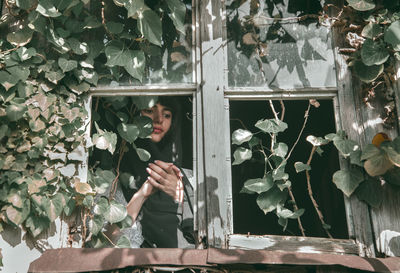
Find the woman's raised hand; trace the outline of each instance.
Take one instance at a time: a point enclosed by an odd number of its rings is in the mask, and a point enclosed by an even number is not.
[[[150,163],[148,168],[145,168],[149,175],[147,181],[155,188],[163,191],[169,195],[177,202],[183,202],[183,191],[182,174],[178,167],[177,167],[171,163],[167,163],[159,160],[153,162],[155,163]]]

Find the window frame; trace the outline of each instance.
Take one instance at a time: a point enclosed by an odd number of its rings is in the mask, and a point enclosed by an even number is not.
[[[207,234],[207,245],[214,247],[252,249],[265,249],[285,251],[292,251],[296,248],[298,252],[321,253],[360,254],[359,245],[352,239],[355,235],[352,210],[349,198],[344,198],[349,238],[344,240],[338,239],[265,235],[261,236],[234,234],[233,227],[231,163],[229,113],[229,100],[272,100],[329,99],[333,101],[336,127],[342,129],[340,105],[343,101],[342,84],[343,78],[336,64],[337,87],[301,88],[278,90],[262,87],[228,87],[228,77],[226,23],[225,1],[210,1],[206,3],[200,3],[200,16],[203,18],[199,21],[201,37],[203,113],[204,171],[204,181],[199,181],[198,195],[206,198],[207,215],[203,215],[207,218],[207,226],[199,225],[199,233]],[[334,60],[338,60],[338,53],[333,41]],[[345,162],[341,160],[341,169],[345,167]],[[216,128],[220,129],[217,134],[212,131]],[[214,183],[218,183],[215,188]]]

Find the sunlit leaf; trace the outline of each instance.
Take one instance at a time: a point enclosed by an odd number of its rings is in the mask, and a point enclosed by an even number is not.
[[[291,210],[287,209],[283,209],[279,211],[278,210],[277,215],[280,217],[287,219],[295,219],[299,218],[303,214],[305,210],[303,209],[298,209],[297,211],[293,212]]]
[[[247,142],[251,139],[253,135],[250,131],[242,129],[236,129],[232,134],[232,144],[240,145],[241,144],[245,142]]]
[[[113,200],[109,202],[111,203],[110,204],[109,208],[104,215],[105,219],[112,224],[115,223],[122,221],[127,215],[127,211],[125,206]]]
[[[93,233],[91,234],[96,235],[102,230],[104,223],[105,220],[103,216],[99,215],[94,215],[89,221],[89,230]]]
[[[143,75],[144,75],[146,62],[145,57],[143,51],[135,50],[129,50],[125,52],[125,62],[124,67],[127,72],[133,77],[139,80],[140,81],[142,81]]]
[[[140,132],[138,126],[134,124],[130,124],[120,123],[117,127],[118,132],[121,137],[130,143],[133,143],[138,137]]]
[[[274,185],[273,179],[272,179],[271,175],[268,175],[262,178],[250,179],[245,182],[243,187],[247,189],[248,191],[255,192],[259,194],[263,192],[265,192],[272,188]]]
[[[16,46],[23,46],[30,42],[32,38],[33,32],[30,28],[26,27],[22,27],[24,28],[18,30],[14,32],[9,32],[11,33],[7,34],[7,41]]]
[[[386,42],[392,45],[394,50],[399,51],[400,51],[400,21],[398,20],[388,25],[390,26],[386,29],[384,37],[385,42]]]
[[[377,176],[385,174],[387,171],[393,167],[393,164],[389,159],[386,153],[382,150],[380,150],[380,153],[375,155],[364,162],[364,168],[367,173],[371,176]]]
[[[36,11],[40,13],[44,16],[49,17],[57,17],[62,15],[56,8],[51,0],[39,0],[38,7],[37,5]]]
[[[77,192],[84,195],[91,193],[93,193],[93,191],[91,187],[88,183],[80,182],[75,182],[75,188],[76,192]]]
[[[60,68],[61,68],[64,73],[72,70],[76,68],[77,68],[77,61],[73,60],[68,60],[64,58],[59,58],[58,60],[58,64]]]
[[[241,147],[240,147],[236,149],[233,155],[234,159],[234,163],[233,161],[232,165],[238,165],[242,163],[247,160],[251,159],[252,155],[252,151],[248,149]]]
[[[333,181],[338,188],[347,196],[350,197],[351,195],[362,181],[364,181],[364,176],[362,172],[358,169],[353,169],[349,170],[340,170],[334,173],[333,177]]]
[[[24,114],[26,111],[26,106],[21,104],[12,104],[8,106],[7,106],[6,110],[7,118],[11,121],[16,121],[22,118]]]
[[[370,10],[375,8],[375,5],[374,0],[347,0],[350,6],[359,11],[365,11]]]
[[[366,39],[361,49],[361,58],[364,64],[368,66],[375,65],[379,65],[385,63],[388,59],[390,55],[386,48],[385,44],[381,42],[374,41],[371,39]]]
[[[306,140],[314,146],[320,146],[328,144],[330,142],[329,140],[325,138],[325,139],[321,137],[316,137],[312,135],[308,135],[310,136],[307,136]]]
[[[309,171],[311,170],[311,166],[309,166],[309,165],[302,162],[295,162],[295,164],[294,165],[297,173],[304,171]]]
[[[151,9],[147,9],[142,12],[139,12],[138,15],[137,26],[139,30],[146,39],[150,42],[156,45],[161,46],[162,29],[161,25],[161,21],[159,15],[152,10]]]
[[[273,150],[274,154],[280,157],[285,157],[288,151],[288,147],[287,144],[281,142],[279,143],[275,143],[274,148],[273,146]]]
[[[278,205],[284,203],[286,199],[287,193],[286,191],[281,191],[278,187],[274,187],[272,188],[266,192],[261,193],[257,198],[256,201],[260,209],[266,214],[276,209]]]
[[[346,139],[335,139],[333,142],[335,146],[341,154],[342,156],[346,157],[350,156],[350,154],[359,150],[360,150],[360,148],[358,144],[354,141]]]
[[[264,132],[269,133],[277,133],[285,131],[288,127],[288,125],[284,122],[280,120],[276,119],[266,119],[264,120],[259,120],[255,125],[255,126]]]
[[[21,224],[23,219],[22,217],[22,213],[21,211],[17,209],[12,206],[5,206],[7,207],[5,211],[7,217],[13,224],[17,225],[17,226]]]
[[[146,162],[147,161],[151,158],[151,154],[146,150],[139,148],[137,148],[136,151],[140,159],[141,160]]]
[[[116,246],[119,248],[131,248],[131,244],[129,239],[124,235],[120,237],[117,242]]]
[[[364,82],[368,83],[373,81],[382,73],[384,68],[383,64],[379,65],[373,65],[369,66],[365,65],[362,61],[356,61],[353,66],[353,70],[358,77]]]
[[[376,37],[377,36],[382,33],[382,29],[380,25],[376,23],[372,22],[368,22],[370,23],[368,24],[363,28],[362,32],[362,36],[372,39]]]
[[[183,34],[185,34],[184,22],[185,20],[186,11],[186,7],[184,3],[182,1],[178,0],[166,0],[168,6],[170,10],[170,14],[169,12],[168,14],[172,20],[177,30]]]

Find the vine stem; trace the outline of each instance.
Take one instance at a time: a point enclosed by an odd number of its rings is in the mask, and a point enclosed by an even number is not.
[[[295,211],[299,210],[299,209],[296,202],[295,198],[291,189],[291,187],[289,187],[288,190],[290,196],[292,201],[293,201],[293,206],[295,210]],[[297,218],[299,228],[303,237],[305,237],[305,231],[303,225],[302,227],[302,223],[300,217]]]
[[[322,224],[322,225],[326,225],[325,221],[324,221],[322,212],[320,211],[318,207],[319,207],[315,199],[314,200],[311,184],[311,180],[310,175],[308,170],[306,170],[306,174],[308,193],[310,198],[316,211],[319,218]],[[317,146],[313,146],[312,150],[311,150],[309,158],[307,162],[307,165],[310,165],[314,154],[317,148]],[[328,230],[324,228],[325,231],[329,238],[333,238],[329,231]]]
[[[110,238],[103,232],[102,231],[102,235],[108,240],[106,241],[109,241],[113,247],[116,247],[116,243],[115,245]]]
[[[117,183],[120,173],[120,165],[123,157],[126,144],[126,140],[123,139],[121,143],[121,144],[118,161],[116,171],[116,176],[112,182],[110,193],[110,199],[114,199],[115,194],[117,189]]]
[[[309,102],[308,106],[306,112],[305,110],[304,121],[302,127],[298,136],[296,140],[288,154],[286,158],[287,161],[290,157],[294,149],[297,145],[299,141],[307,123],[309,115],[310,107],[311,107],[311,103]]]

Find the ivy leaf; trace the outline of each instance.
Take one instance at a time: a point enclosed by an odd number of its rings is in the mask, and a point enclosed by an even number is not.
[[[124,67],[127,72],[133,77],[139,80],[141,82],[145,71],[145,66],[146,62],[145,57],[143,51],[135,50],[129,50],[125,52],[125,58],[126,56]]]
[[[303,215],[305,210],[303,209],[298,209],[297,211],[293,212],[291,210],[287,209],[283,209],[279,211],[278,210],[277,215],[280,217],[287,219],[296,219]]]
[[[136,107],[140,110],[153,107],[157,102],[158,100],[158,96],[138,96],[134,97],[131,97],[132,102],[136,105]]]
[[[375,178],[369,178],[364,182],[360,184],[355,193],[358,199],[367,203],[371,206],[375,208],[379,208],[383,200],[383,189],[381,185],[379,180]]]
[[[48,17],[57,17],[62,15],[56,8],[51,0],[39,0],[38,7],[37,5],[36,11],[42,14],[43,16]]]
[[[35,0],[16,0],[16,2],[15,2],[17,6],[18,7],[22,9],[27,10],[31,8],[36,2]]]
[[[33,32],[30,28],[26,27],[22,27],[24,28],[18,30],[14,32],[9,32],[11,33],[7,34],[7,41],[16,46],[23,46],[30,42],[32,38]]]
[[[252,155],[252,151],[248,149],[241,147],[240,147],[236,149],[233,155],[234,159],[234,163],[233,161],[232,165],[238,165],[242,163],[247,160],[251,159]]]
[[[344,170],[340,170],[334,173],[333,177],[333,181],[337,187],[338,188],[348,197],[352,196],[351,195],[362,181],[364,181],[364,177],[362,172],[357,168],[358,169]]]
[[[35,48],[32,47],[28,49],[25,47],[21,47],[15,51],[17,52],[17,53],[21,61],[25,61],[36,55],[37,52],[36,52]]]
[[[295,162],[294,166],[297,173],[304,171],[309,171],[311,170],[311,166],[309,166],[309,165],[302,162]]]
[[[49,222],[48,218],[43,217],[31,215],[26,220],[26,227],[29,228],[30,232],[32,233],[33,237],[36,237],[49,227],[50,222]]]
[[[379,65],[373,65],[369,66],[365,65],[362,61],[359,60],[354,63],[353,70],[358,77],[359,77],[361,81],[368,83],[373,81],[382,73],[384,68],[383,64]]]
[[[105,220],[103,216],[99,215],[94,215],[94,217],[89,220],[89,226],[90,232],[94,235],[96,235],[102,230],[104,223]]]
[[[97,200],[96,204],[93,209],[93,211],[96,215],[100,215],[104,216],[107,211],[109,206],[109,202],[108,202],[107,198],[106,198],[102,196],[99,200]]]
[[[384,41],[392,45],[394,50],[396,51],[400,51],[400,21],[398,20],[394,22],[390,24],[390,25],[386,30],[384,36]]]
[[[400,137],[398,137],[391,142],[384,142],[381,144],[381,148],[385,151],[389,159],[395,166],[400,167]]]
[[[342,155],[343,156],[346,158],[352,153],[358,151],[360,148],[358,144],[354,141],[346,139],[336,139],[333,141],[335,146]]]
[[[241,144],[245,142],[247,142],[251,139],[253,135],[250,131],[242,129],[236,129],[232,134],[232,144],[240,145]]]
[[[15,80],[20,80],[23,82],[25,82],[28,78],[30,74],[30,70],[28,67],[18,66],[15,66],[7,68],[7,70]]]
[[[104,215],[105,219],[112,224],[115,223],[122,221],[127,215],[127,211],[125,206],[113,200],[111,201],[110,202],[110,206],[109,208]]]
[[[150,136],[153,130],[153,123],[152,119],[146,116],[140,116],[136,118],[135,118],[133,122],[139,129],[139,137],[142,138],[146,138]]]
[[[393,185],[400,186],[400,168],[393,168],[389,170],[388,170],[383,176],[386,182],[387,182]]]
[[[105,54],[107,58],[107,60],[106,65],[111,67],[116,65],[123,66],[125,65],[127,61],[123,42],[113,40],[105,49]]]
[[[120,136],[127,141],[132,144],[138,137],[140,132],[138,127],[134,124],[129,124],[121,123],[117,126],[117,130]]]
[[[115,34],[119,34],[123,31],[124,25],[122,23],[112,22],[114,21],[110,21],[106,23],[106,25],[107,29],[111,32],[109,33]]]
[[[18,79],[13,77],[12,75],[5,71],[0,71],[0,82],[6,90],[7,91],[12,87],[16,85],[18,83]]]
[[[59,193],[57,193],[54,197],[50,199],[50,204],[46,209],[47,215],[52,222],[61,214],[63,210],[65,205],[65,201],[63,195]]]
[[[88,53],[89,48],[86,42],[81,42],[75,38],[68,38],[67,41],[70,47],[73,51],[74,53],[78,55],[82,55]]]
[[[10,104],[6,109],[7,118],[11,121],[16,121],[22,118],[24,114],[26,111],[26,106],[22,104]]]
[[[316,137],[312,135],[308,135],[310,136],[307,136],[306,140],[314,146],[318,146],[317,147],[328,144],[330,141],[330,140],[325,138],[325,139],[321,137]]]
[[[117,136],[115,133],[111,132],[105,132],[102,134],[94,134],[92,138],[92,141],[96,148],[103,150],[107,150],[112,154],[114,153],[116,146],[117,140]]]
[[[161,46],[162,29],[161,25],[161,21],[159,15],[152,10],[151,9],[147,9],[143,11],[138,13],[138,15],[137,26],[142,35],[150,42],[156,45]]]
[[[184,23],[185,18],[186,14],[186,7],[184,3],[182,1],[178,0],[167,0],[167,4],[170,10],[169,16],[172,20],[177,30],[183,34],[185,34]]]
[[[93,181],[95,185],[96,192],[99,194],[102,194],[106,192],[110,186],[112,182],[115,178],[115,176],[113,172],[109,170],[105,170],[97,169],[95,174],[97,175],[94,177]]]
[[[364,11],[371,10],[375,8],[375,4],[373,0],[347,0],[350,6],[359,11]]]
[[[245,182],[243,188],[251,192],[255,192],[259,194],[263,192],[265,192],[272,188],[274,185],[273,179],[272,179],[271,175],[266,175],[266,176],[262,178],[250,179]]]
[[[18,226],[22,223],[23,219],[22,216],[22,212],[19,210],[10,205],[11,206],[7,206],[5,213],[8,219],[9,220],[14,224],[17,226]]]
[[[281,143],[276,143],[273,148],[274,152],[274,154],[278,156],[283,158],[284,157],[285,157],[288,151],[288,147],[287,144],[280,142]]]
[[[377,42],[370,39],[366,39],[361,49],[361,58],[364,64],[368,66],[375,65],[379,65],[385,63],[388,59],[390,55],[385,46],[386,45],[381,42]]]
[[[365,146],[362,151],[361,160],[366,160],[372,157],[377,156],[381,153],[380,149],[376,147],[376,146],[372,144],[369,144]]]
[[[50,71],[45,73],[45,78],[46,76],[47,80],[51,82],[51,83],[58,84],[59,81],[64,78],[65,74],[60,70],[56,70],[58,71]]]
[[[82,182],[75,182],[75,188],[76,192],[77,192],[83,195],[89,194],[93,193],[93,191],[91,187],[88,183]]]
[[[285,131],[288,127],[288,125],[284,122],[280,120],[276,119],[267,119],[263,120],[259,120],[255,125],[255,126],[264,132],[269,133],[273,133],[273,134]]]
[[[364,162],[364,168],[367,173],[371,176],[377,176],[385,174],[387,171],[393,167],[393,164],[389,159],[387,155],[384,151],[380,149],[380,153],[374,156],[369,158],[368,160]]]
[[[362,36],[371,39],[373,39],[380,34],[381,34],[382,30],[382,29],[379,24],[375,23],[371,21],[363,28],[362,32]]]
[[[274,210],[279,206],[277,205],[284,203],[286,198],[287,193],[286,191],[282,191],[277,187],[276,186],[265,192],[261,193],[257,198],[256,201],[260,209],[266,214]]]
[[[144,0],[137,0],[133,1],[127,0],[114,0],[114,3],[116,3],[116,5],[123,6],[127,9],[128,14],[127,14],[129,19],[131,16],[133,19],[137,19],[138,15],[139,12],[143,12],[146,9],[150,9],[145,5]]]
[[[120,237],[117,242],[116,246],[119,248],[131,248],[131,244],[129,239],[124,235]]]
[[[136,148],[136,151],[140,159],[140,160],[145,162],[149,160],[151,158],[151,154],[146,150],[140,148]]]
[[[59,66],[62,70],[65,73],[74,69],[77,68],[77,61],[73,60],[68,60],[64,58],[59,58],[58,60],[58,64]]]

